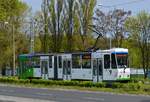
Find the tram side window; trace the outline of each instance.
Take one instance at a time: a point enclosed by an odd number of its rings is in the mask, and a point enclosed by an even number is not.
[[[112,59],[111,64],[113,69],[116,69],[117,68],[116,61],[115,54],[112,54],[111,57],[111,61]]]
[[[82,55],[82,68],[89,69],[91,68],[91,55],[89,54],[84,54],[86,55]]]
[[[36,68],[40,68],[40,58],[36,57],[35,57],[32,62],[32,67]]]
[[[52,68],[52,56],[50,56],[49,59],[49,68]]]
[[[24,73],[26,66],[25,61],[24,61],[20,64],[22,64],[22,70]]]
[[[80,55],[72,55],[72,68],[81,68],[81,62]]]
[[[59,68],[62,68],[62,56],[58,56],[58,62]]]
[[[106,69],[110,69],[110,55],[104,55],[104,68]]]
[[[30,68],[29,63],[29,61],[23,61],[22,64],[22,70],[23,72],[26,71],[27,68]]]
[[[93,61],[93,75],[97,75],[97,60],[95,58]]]

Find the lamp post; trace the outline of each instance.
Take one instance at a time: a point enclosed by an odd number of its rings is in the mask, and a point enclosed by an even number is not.
[[[14,29],[14,25],[9,23],[10,22],[4,22],[5,25],[10,25],[12,28],[12,43],[13,55],[13,70],[12,75],[15,76],[15,68],[16,70],[15,66],[16,68],[15,61],[16,59],[15,58],[16,54],[15,56],[15,40]]]
[[[112,47],[112,40],[110,35],[109,40],[109,46],[111,50]],[[110,6],[104,6],[103,4],[99,4],[98,6],[108,8],[112,7]],[[112,58],[110,53],[110,68],[112,68]]]

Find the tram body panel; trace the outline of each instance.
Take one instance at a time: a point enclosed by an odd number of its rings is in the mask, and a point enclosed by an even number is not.
[[[41,68],[33,68],[33,77],[40,78],[41,76]]]
[[[48,73],[48,77],[49,79],[53,79],[54,77],[54,56],[49,56],[49,64]]]
[[[72,79],[79,79],[88,80],[92,80],[92,69],[72,69]]]
[[[112,81],[117,79],[118,74],[118,70],[116,69],[104,69],[103,72],[103,80],[107,81],[105,80],[109,81]]]
[[[125,68],[127,69],[118,69],[118,73],[116,81],[117,80],[130,80],[130,68]]]
[[[58,68],[58,79],[62,79],[63,77],[63,69],[62,68]]]

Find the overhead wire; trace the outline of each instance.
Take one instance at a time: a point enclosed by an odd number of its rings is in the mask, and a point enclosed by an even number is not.
[[[112,5],[106,5],[108,6],[103,5],[102,7],[115,7],[119,6],[132,4],[142,2],[146,0],[133,0],[133,1],[121,3]]]

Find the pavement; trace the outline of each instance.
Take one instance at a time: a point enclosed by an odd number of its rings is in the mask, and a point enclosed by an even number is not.
[[[0,102],[150,102],[150,96],[131,95],[125,94],[119,94],[121,95],[111,93],[99,92],[85,91],[71,90],[61,89],[56,89],[32,88],[19,87],[4,85],[0,85]]]

